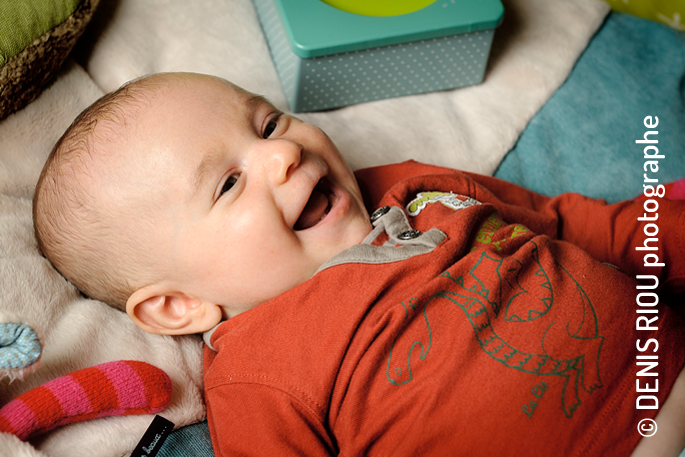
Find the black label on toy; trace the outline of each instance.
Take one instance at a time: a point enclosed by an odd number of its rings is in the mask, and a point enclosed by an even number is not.
[[[159,450],[166,439],[173,429],[174,424],[166,419],[156,414],[150,425],[133,451],[130,457],[152,457],[156,456]]]

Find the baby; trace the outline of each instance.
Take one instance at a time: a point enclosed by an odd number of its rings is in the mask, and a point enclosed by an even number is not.
[[[151,332],[179,334],[198,333],[274,297],[311,277],[319,266],[343,250],[361,241],[372,229],[356,180],[330,139],[321,130],[281,113],[264,99],[211,76],[167,74],[142,79],[105,98],[78,119],[57,146],[44,171],[36,198],[36,228],[43,252],[61,273],[89,296],[126,309],[137,324]],[[261,275],[268,272],[273,279],[265,282]]]
[[[147,332],[172,335],[205,333],[205,401],[216,455],[582,455],[676,455],[685,444],[685,380],[678,376],[685,360],[681,320],[669,309],[656,304],[657,320],[636,320],[636,275],[650,279],[663,295],[685,289],[684,203],[659,200],[659,250],[664,266],[650,267],[636,247],[645,243],[638,219],[645,211],[641,202],[612,205],[571,194],[550,199],[492,178],[410,162],[359,171],[355,177],[330,139],[321,130],[277,110],[267,101],[216,77],[192,74],[160,74],[137,80],[102,98],[76,119],[52,151],[35,190],[34,221],[41,250],[59,271],[87,295],[126,310],[133,321]],[[639,356],[660,361],[647,375],[635,374]],[[653,419],[659,407],[658,434],[640,441],[648,428],[638,422]]]

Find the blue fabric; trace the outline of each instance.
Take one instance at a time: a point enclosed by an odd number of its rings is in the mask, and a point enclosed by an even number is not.
[[[685,34],[658,23],[619,13],[611,13],[578,61],[568,79],[534,117],[494,175],[549,196],[571,191],[613,202],[633,198],[642,192],[644,158],[642,145],[634,143],[648,130],[642,123],[646,115],[658,115],[658,149],[667,158],[660,160],[658,172],[654,174],[663,184],[685,177]]]
[[[41,347],[39,339],[34,331],[27,324],[13,323],[0,323],[0,369],[18,369],[27,367],[33,364],[39,359],[41,352]]]
[[[210,436],[208,429],[207,421],[198,423],[180,428],[172,432],[159,450],[157,457],[214,457],[213,449]]]

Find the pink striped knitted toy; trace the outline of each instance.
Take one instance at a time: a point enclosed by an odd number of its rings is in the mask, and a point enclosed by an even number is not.
[[[138,361],[115,361],[76,371],[48,382],[19,396],[0,409],[0,431],[15,435],[24,441],[31,436],[46,432],[56,427],[74,422],[112,415],[126,415],[155,413],[165,408],[171,399],[171,380],[165,372],[147,363]]]

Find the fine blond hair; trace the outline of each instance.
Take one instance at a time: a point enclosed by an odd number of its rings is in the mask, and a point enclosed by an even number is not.
[[[94,197],[88,181],[103,153],[97,145],[114,145],[135,117],[150,101],[149,92],[166,79],[156,75],[132,81],[113,92],[103,96],[80,114],[53,147],[37,183],[33,201],[33,217],[35,232],[40,250],[59,272],[87,296],[122,309],[133,292],[154,279],[145,277],[151,269],[146,267],[145,249],[135,237],[121,236],[122,214],[113,214]]]

